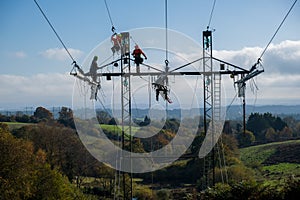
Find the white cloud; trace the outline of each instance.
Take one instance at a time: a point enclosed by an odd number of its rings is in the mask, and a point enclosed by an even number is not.
[[[300,56],[300,41],[295,41],[287,40],[282,42],[277,45],[271,44],[269,48],[269,54],[277,55],[279,57],[285,60],[298,60],[299,62]]]
[[[277,44],[271,44],[267,50],[264,54],[262,58],[262,63],[267,73],[278,73],[291,74],[300,73],[300,41],[295,41],[287,40]],[[213,50],[213,57],[217,58],[241,67],[246,69],[250,69],[252,65],[256,63],[264,49],[261,47],[246,47],[239,50],[230,51],[232,50]],[[194,61],[202,56],[202,52],[194,49],[193,51],[178,52],[174,55],[178,56],[174,58],[175,63],[180,65],[184,64],[188,61]],[[196,67],[199,63],[195,63]]]
[[[250,89],[256,87],[251,80],[247,82],[247,92],[246,97],[253,100],[249,103],[254,103],[257,99],[265,103],[274,104],[279,104],[285,102],[299,102],[300,98],[300,92],[299,94],[300,86],[300,41],[293,41],[287,40],[277,44],[271,44],[265,53],[262,58],[262,64],[266,71],[254,79],[259,90],[255,93]],[[261,54],[264,48],[258,47],[246,47],[242,49],[234,51],[222,50],[217,50],[213,51],[213,56],[220,59],[241,67],[246,69],[250,69],[252,65],[256,63],[257,59]],[[233,98],[236,92],[233,86],[233,80],[227,77],[222,77],[222,84],[225,88],[224,95],[229,99]],[[219,62],[213,62],[215,69],[218,70],[219,66]],[[183,57],[188,57],[188,55],[184,55]],[[199,98],[203,98],[201,94]]]
[[[223,50],[219,51],[213,51],[213,54],[215,58],[221,59],[236,65],[239,65],[244,68],[250,68],[257,60],[259,56],[259,52],[263,51],[262,50],[262,48],[258,47],[246,47],[242,49],[234,51]]]
[[[263,78],[262,76],[260,79],[261,84],[265,87],[280,87],[284,88],[288,87],[292,88],[294,87],[299,88],[300,86],[300,74],[290,75],[292,74],[283,74],[285,75],[279,74],[263,74]],[[299,95],[300,97],[300,92]],[[295,93],[297,93],[296,91]]]
[[[74,78],[67,74],[37,74],[29,77],[25,76],[9,75],[0,75],[0,89],[1,97],[0,104],[4,106],[5,105],[12,104],[25,106],[30,105],[62,105],[68,102],[71,102],[72,93],[73,89]]]
[[[272,102],[281,102],[283,99],[300,100],[300,69],[300,41],[286,41],[271,45],[263,57],[263,63],[266,71],[255,78],[257,85],[259,89],[257,95],[258,100],[268,100],[272,105]],[[74,78],[67,74],[37,74],[32,76],[0,75],[0,91],[1,95],[0,104],[4,105],[8,103],[13,103],[26,105],[61,105],[68,101],[71,105],[74,81]],[[241,67],[250,68],[256,61],[263,49],[259,47],[249,47],[236,51],[214,51],[214,56]],[[186,76],[181,78],[177,77],[170,77],[170,81],[171,90],[179,99],[184,105],[190,105],[196,83],[196,77],[188,77]],[[147,81],[138,77],[132,78],[132,89],[134,97],[135,104],[147,104],[148,94]],[[222,84],[225,88],[226,98],[230,99],[235,96],[235,91],[233,87],[233,80],[224,75]],[[188,60],[190,61],[200,57],[198,54],[186,54],[179,52],[174,57],[173,63],[180,65]],[[111,103],[109,99],[112,95],[112,81],[106,81],[104,77],[102,80],[102,86],[105,95],[108,99],[103,103],[107,105]],[[46,51],[49,58],[57,58],[62,55],[66,56],[64,49],[54,49]],[[200,101],[204,100],[201,91],[202,85],[201,77],[198,82],[198,89],[197,96]],[[247,98],[256,98],[250,89],[251,81],[247,82]],[[119,102],[120,97],[119,90],[115,90],[115,101]],[[155,91],[151,90],[151,96],[155,102]],[[119,78],[115,78],[115,85],[120,84]],[[146,71],[146,68],[141,68],[142,71]],[[158,68],[160,65],[153,65]],[[151,52],[149,58],[152,59]],[[78,51],[79,55],[82,52]],[[197,62],[196,66],[200,65]],[[162,67],[164,63],[161,63]]]
[[[52,49],[48,49],[43,52],[39,53],[44,57],[45,57],[49,59],[59,60],[61,61],[69,59],[69,55],[68,54],[64,48],[50,48]],[[68,50],[74,59],[77,58],[81,57],[83,54],[83,52],[79,50],[70,48]]]
[[[13,54],[14,57],[22,59],[27,57],[27,54],[25,52],[21,51],[18,51],[14,53]]]
[[[295,41],[287,40],[277,44],[271,44],[265,53],[262,58],[262,62],[267,73],[280,73],[289,74],[300,73],[300,41]],[[214,57],[224,60],[233,64],[238,65],[244,68],[249,69],[257,60],[261,54],[264,48],[258,47],[246,47],[238,51],[219,50],[213,51]]]

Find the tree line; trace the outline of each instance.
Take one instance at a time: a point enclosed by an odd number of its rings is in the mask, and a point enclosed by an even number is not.
[[[284,141],[284,140],[299,139],[300,137],[300,120],[296,120],[294,117],[288,116],[282,119],[278,116],[275,116],[270,113],[251,113],[247,120],[246,127],[246,133],[243,133],[241,129],[241,125],[237,124],[236,130],[232,129],[231,128],[231,132],[235,134],[238,141],[240,147],[243,147],[271,142]]]
[[[1,141],[0,148],[1,155],[0,162],[0,182],[1,188],[0,195],[2,199],[41,199],[45,197],[49,199],[74,199],[75,194],[77,199],[112,198],[114,193],[116,171],[104,165],[91,156],[82,144],[76,132],[71,108],[62,107],[58,119],[54,119],[52,113],[43,107],[38,107],[32,116],[0,116],[0,121],[31,123],[32,124],[13,130],[9,130],[7,125],[1,123],[0,132]],[[256,144],[289,139],[299,137],[300,122],[290,117],[282,119],[269,113],[252,113],[247,120],[247,130],[245,135],[242,130],[240,121],[225,121],[222,137],[223,144],[221,148],[224,151],[230,183],[229,187],[238,187],[233,184],[244,181],[253,182],[254,172],[240,161],[238,148]],[[204,138],[203,121],[198,117],[186,119],[186,125],[189,121],[199,120],[199,128],[193,143],[182,157],[172,165],[156,172],[136,175],[136,177],[142,179],[144,186],[135,183],[135,195],[143,199],[155,199],[155,193],[145,185],[150,184],[154,181],[163,185],[172,185],[172,187],[180,187],[183,183],[195,185],[198,191],[202,190],[203,175],[202,171],[203,161],[197,157],[201,145]],[[132,151],[137,152],[148,152],[153,150],[153,146],[158,149],[167,144],[174,138],[181,122],[177,119],[167,119],[159,133],[149,139],[134,138],[132,142]],[[116,124],[117,120],[104,111],[97,111],[97,117],[99,124]],[[221,182],[221,174],[225,172],[223,168],[216,167],[216,182]],[[105,130],[111,140],[117,140],[113,131]],[[93,183],[85,184],[86,177],[93,177]],[[130,146],[128,139],[125,143],[125,149]],[[229,191],[233,194],[235,190],[224,187]],[[210,192],[201,194],[210,196]],[[130,184],[126,183],[127,191]],[[158,196],[165,192],[159,191]],[[213,176],[210,171],[209,176]],[[127,177],[126,181],[131,181]],[[188,127],[184,130],[188,131]]]

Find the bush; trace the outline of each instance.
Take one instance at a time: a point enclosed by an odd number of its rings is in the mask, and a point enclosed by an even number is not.
[[[17,122],[25,123],[29,123],[30,121],[30,116],[26,115],[22,115],[20,116],[16,116],[15,119]]]
[[[167,200],[171,199],[171,196],[170,191],[163,189],[165,190],[160,190],[156,192],[156,196],[158,200]]]
[[[283,199],[283,198],[282,192],[276,188],[269,186],[264,186],[263,184],[259,184],[254,181],[241,181],[243,182],[234,183],[230,185],[226,184],[219,183],[215,185],[215,186],[204,191],[199,194],[200,199],[204,199],[225,200],[232,200],[249,199],[249,200],[253,199],[258,200],[279,199]],[[289,198],[284,198],[285,199],[291,199]]]
[[[228,176],[229,181],[232,182],[251,181],[252,181],[254,176],[254,172],[249,168],[248,168],[241,164],[237,165],[235,165],[229,166],[227,170]]]
[[[294,179],[290,179],[292,180],[288,180],[287,183],[286,183],[283,191],[284,195],[284,199],[288,199],[291,200],[296,199],[294,200],[299,199],[300,195],[300,179],[296,180]]]
[[[151,189],[146,186],[136,185],[136,188],[135,186],[133,193],[134,191],[134,197],[140,200],[149,200],[153,199],[153,194],[151,193],[153,193]]]
[[[232,199],[231,189],[232,189],[230,185],[226,184],[218,183],[212,188],[210,188],[200,193],[200,199],[217,199],[215,200],[222,199]]]

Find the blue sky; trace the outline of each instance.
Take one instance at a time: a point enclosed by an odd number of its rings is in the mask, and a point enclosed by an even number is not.
[[[67,77],[71,67],[71,60],[65,54],[60,43],[38,9],[33,0],[1,0],[0,5],[0,65],[1,69],[0,86],[1,95],[0,108],[34,106],[58,106],[63,105],[71,107],[73,85],[74,79]],[[234,0],[217,0],[210,27],[214,29],[214,49],[217,55],[223,59],[238,64],[251,63],[267,44],[273,34],[294,0],[251,0],[246,1]],[[294,8],[273,41],[263,59],[266,72],[257,81],[260,88],[257,102],[263,104],[291,104],[299,102],[300,98],[299,90],[300,76],[300,5],[298,1]],[[103,0],[38,0],[40,5],[77,62],[81,64],[92,49],[111,35],[111,26]],[[164,0],[138,1],[107,0],[113,22],[118,32],[145,27],[164,27]],[[168,27],[184,34],[201,43],[202,31],[206,29],[213,2],[212,0],[168,0]],[[281,91],[287,93],[281,95]],[[257,98],[251,95],[250,98]]]

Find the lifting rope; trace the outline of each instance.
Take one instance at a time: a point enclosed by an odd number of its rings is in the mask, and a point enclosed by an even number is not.
[[[167,75],[169,70],[168,63],[169,65],[168,56],[168,20],[167,22],[168,15],[167,13],[168,9],[168,5],[167,0],[165,0],[165,43],[166,41],[165,46],[165,69],[164,71],[158,70],[162,72],[162,74],[158,76],[158,79],[154,82],[156,83],[152,83],[152,85],[156,92],[156,98],[157,102],[158,100],[159,93],[163,98],[165,101],[166,99],[166,110],[168,110],[168,106],[167,103],[172,103],[171,99],[168,97],[168,93],[170,92],[168,89],[168,79]],[[153,68],[154,67],[148,66],[149,68]]]

